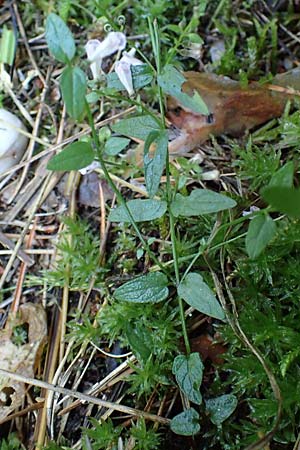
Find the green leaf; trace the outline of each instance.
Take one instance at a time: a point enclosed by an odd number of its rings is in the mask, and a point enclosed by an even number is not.
[[[188,436],[195,435],[200,429],[199,419],[199,415],[195,409],[191,408],[177,415],[171,420],[170,427],[173,432],[177,434],[182,435]]]
[[[106,141],[104,149],[105,153],[110,156],[114,156],[118,154],[124,149],[126,148],[130,141],[131,140],[126,138],[120,137],[111,137]]]
[[[62,63],[67,64],[72,60],[75,54],[75,43],[71,32],[62,19],[57,15],[52,13],[47,17],[46,24],[45,36],[50,51],[55,58]]]
[[[172,24],[171,24],[164,26],[165,30],[169,30],[177,34],[181,34],[182,32],[182,28],[180,26]]]
[[[133,86],[134,90],[139,89],[151,83],[153,76],[153,72],[150,66],[144,64],[142,65],[131,66],[131,70],[133,82]],[[119,79],[118,75],[114,71],[107,76],[107,87],[121,91],[125,90],[124,86]]]
[[[151,350],[148,346],[147,338],[149,337],[149,334],[147,333],[142,324],[137,323],[133,328],[129,322],[125,322],[125,333],[129,344],[132,349],[133,353],[137,356],[139,360],[147,361],[151,354]]]
[[[202,99],[197,91],[194,91],[192,96],[185,93],[181,90],[183,84],[187,81],[181,73],[171,65],[167,65],[163,70],[162,74],[158,76],[158,83],[164,92],[176,98],[182,106],[187,108],[198,114],[203,114],[207,115],[210,113],[206,105]]]
[[[161,177],[165,166],[167,154],[168,144],[168,136],[167,131],[163,130],[158,131],[154,131],[149,134],[145,142],[144,149],[144,157],[145,177],[147,190],[150,197],[153,197],[156,193],[159,187]],[[153,155],[149,157],[149,150],[152,143],[156,143],[156,147]]]
[[[1,39],[0,42],[0,62],[12,66],[14,60],[16,48],[16,40],[15,35],[13,31],[8,29],[6,26],[3,26]]]
[[[123,119],[111,127],[114,132],[145,141],[149,134],[153,131],[158,131],[161,129],[159,124],[152,116],[148,115],[144,115],[138,116],[131,117],[127,119]]]
[[[198,17],[200,17],[204,15],[209,2],[209,0],[200,0],[198,4],[198,9],[197,14],[198,12]]]
[[[99,101],[100,96],[98,92],[92,91],[93,92],[89,92],[86,96],[86,101],[90,104],[91,104],[95,103]]]
[[[203,280],[202,276],[197,273],[189,273],[181,283],[178,287],[178,293],[179,297],[183,298],[188,304],[197,310],[209,316],[225,321],[225,315],[223,310],[220,305],[215,296],[209,287]]]
[[[148,199],[142,200],[141,198],[136,200],[131,200],[126,203],[129,210],[133,217],[135,222],[151,221],[161,217],[164,215],[167,209],[167,202],[163,201]],[[109,215],[108,220],[112,222],[131,222],[130,218],[125,207],[126,206],[121,205],[111,211]]]
[[[236,206],[236,202],[230,198],[221,194],[205,189],[194,189],[189,196],[184,196],[178,193],[175,198],[171,205],[171,211],[175,217],[182,216],[186,217],[193,216],[202,215],[206,214],[213,213],[235,207]]]
[[[210,419],[215,425],[219,426],[233,413],[236,408],[238,402],[236,397],[231,394],[227,394],[213,399],[209,399],[205,402],[206,404],[206,410],[210,415]]]
[[[292,217],[300,218],[300,190],[293,187],[267,186],[261,190],[261,194],[265,201],[271,205],[275,210],[288,215]]]
[[[251,220],[249,226],[246,237],[246,249],[248,256],[252,259],[257,258],[262,252],[275,235],[276,231],[276,224],[270,216],[266,214],[259,214]]]
[[[63,72],[60,78],[60,86],[62,93],[63,99],[66,105],[66,109],[68,113],[72,118],[76,120],[80,120],[84,113],[85,109],[85,104],[86,100],[85,96],[86,92],[86,77],[83,71],[78,67],[66,67]]]
[[[146,275],[141,276],[130,281],[124,284],[115,290],[114,296],[117,300],[130,302],[135,303],[157,303],[162,301],[167,298],[169,293],[168,288],[168,280],[166,276],[162,273],[158,272],[154,272]]]
[[[67,147],[49,161],[47,168],[48,170],[59,171],[66,171],[77,170],[85,167],[92,163],[94,159],[95,155],[93,150],[90,144],[85,142],[77,142],[67,146]]]
[[[205,43],[204,42],[200,35],[197,33],[188,33],[187,36],[188,41],[192,43],[201,44]]]
[[[200,392],[200,386],[202,381],[203,371],[204,367],[200,358],[199,353],[192,353],[189,355],[179,355],[174,359],[172,371],[180,388],[188,398],[188,399],[197,404],[201,404],[202,398]]]
[[[290,161],[280,168],[272,177],[268,185],[270,188],[270,186],[275,187],[273,186],[282,187],[291,187],[293,186],[294,166],[294,162]]]
[[[300,348],[298,347],[297,346],[294,350],[290,351],[286,354],[285,354],[280,362],[280,372],[283,378],[286,376],[286,373],[291,364],[297,359],[299,358],[300,354]]]

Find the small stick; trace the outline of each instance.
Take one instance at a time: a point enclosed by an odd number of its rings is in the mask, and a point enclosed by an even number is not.
[[[20,16],[16,2],[14,2],[13,7],[19,30],[23,40],[23,43],[25,47],[32,65],[38,74],[39,77],[44,86],[46,85],[46,81],[44,77],[41,73],[33,55],[27,39],[24,27]]]
[[[29,266],[31,266],[34,264],[34,260],[28,256],[24,250],[20,249],[18,249],[16,256],[25,263]],[[1,243],[12,251],[14,250],[15,244],[4,234],[0,231],[0,241]]]
[[[78,398],[81,402],[86,403],[92,403],[108,409],[110,408],[116,411],[134,416],[142,417],[148,420],[161,423],[164,425],[168,425],[170,423],[170,419],[167,419],[163,417],[140,410],[116,403],[107,401],[76,391],[70,389],[64,388],[58,385],[54,385],[46,382],[29,377],[23,376],[19,374],[4,370],[5,369],[0,369],[0,373],[3,377],[7,377],[10,379],[35,386],[40,388],[58,392],[63,395]]]

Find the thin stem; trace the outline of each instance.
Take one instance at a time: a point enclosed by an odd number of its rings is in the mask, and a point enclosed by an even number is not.
[[[86,107],[89,124],[91,128],[93,141],[96,147],[97,155],[103,171],[105,178],[109,184],[116,196],[120,204],[125,208],[130,220],[131,224],[133,227],[145,250],[148,254],[151,259],[157,264],[164,273],[168,276],[168,274],[165,268],[158,259],[155,255],[150,248],[148,244],[142,235],[131,213],[124,199],[111,177],[101,153],[99,140],[94,124],[93,118],[88,104],[86,102]]]
[[[138,108],[147,115],[149,115],[156,121],[158,125],[161,125],[161,121],[151,110],[147,108],[139,101],[125,97],[119,94],[111,94],[107,95],[105,94],[107,98],[117,99],[118,100],[125,101],[130,104],[130,105],[135,106]],[[101,90],[98,90],[98,94],[103,95],[102,94]]]
[[[166,180],[167,200],[169,216],[172,250],[176,283],[177,288],[180,283],[180,278],[177,247],[177,240],[175,228],[175,220],[170,207],[173,197],[172,188],[170,180],[169,150],[167,148],[166,165]],[[153,25],[149,20],[149,28],[152,41],[153,51],[155,58],[157,72],[157,76],[160,76],[161,72],[160,43],[158,26],[156,20],[154,20]],[[186,350],[189,355],[191,351],[188,336],[184,312],[184,307],[182,299],[178,297],[179,306],[182,329]],[[162,90],[160,86],[158,86],[158,93],[160,109],[160,112],[163,128],[166,128],[164,109],[164,99]]]

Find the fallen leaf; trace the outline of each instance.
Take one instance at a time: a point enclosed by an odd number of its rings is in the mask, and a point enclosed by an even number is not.
[[[0,360],[2,369],[29,377],[33,377],[35,369],[40,360],[47,334],[47,324],[45,311],[41,305],[29,303],[20,306],[18,317],[9,316],[6,328],[0,331]],[[10,414],[21,405],[25,394],[25,384],[6,377],[1,375],[0,378],[0,420]],[[12,339],[15,326],[28,325],[28,342],[22,345],[16,345]]]
[[[288,101],[293,99],[300,92],[281,88],[283,86],[298,90],[300,86],[300,70],[297,68],[289,72],[276,76],[271,86],[260,85],[254,82],[243,88],[239,82],[225,77],[207,73],[191,72],[182,73],[187,80],[183,85],[182,91],[190,95],[196,91],[207,105],[210,115],[197,114],[181,104],[174,98],[170,97],[168,101],[168,109],[167,116],[171,123],[180,130],[180,135],[169,144],[170,153],[178,153],[183,154],[193,149],[213,135],[228,134],[234,136],[240,136],[246,131],[267,121],[281,116]]]
[[[223,358],[220,357],[220,355],[225,353],[227,350],[224,344],[215,341],[209,334],[203,334],[190,340],[191,348],[191,352],[198,352],[201,356],[202,360],[204,361],[208,358],[215,364],[223,364],[224,362]]]
[[[99,185],[101,185],[103,192],[105,202],[112,199],[114,194],[111,188],[110,188],[105,180],[100,179],[96,172],[91,172],[82,176],[81,182],[79,188],[79,194],[78,199],[79,203],[86,206],[95,207],[100,207],[100,194]]]

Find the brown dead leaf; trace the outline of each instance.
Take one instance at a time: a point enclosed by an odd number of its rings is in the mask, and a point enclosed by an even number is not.
[[[210,113],[208,116],[194,113],[180,104],[175,98],[169,98],[167,117],[176,128],[180,131],[180,135],[169,144],[170,153],[186,153],[205,141],[212,135],[228,134],[234,136],[240,136],[246,131],[267,121],[281,116],[288,101],[299,95],[300,79],[300,69],[296,68],[288,73],[278,75],[274,78],[272,86],[264,86],[254,82],[245,87],[241,87],[240,83],[229,78],[207,73],[187,72],[183,74],[187,81],[183,85],[183,91],[191,95],[197,91],[204,101]],[[282,89],[282,87],[288,87],[293,89]]]
[[[220,357],[220,355],[225,353],[227,350],[223,343],[216,342],[210,335],[206,334],[201,335],[191,339],[190,344],[191,342],[191,350],[194,352],[198,352],[201,356],[202,360],[205,361],[208,357],[212,362],[214,364],[223,364],[224,362],[223,358]]]
[[[102,179],[100,179],[96,172],[92,172],[82,176],[81,181],[79,188],[79,194],[78,199],[79,203],[86,206],[95,207],[100,207],[100,194],[99,185],[101,185],[103,191],[104,197],[105,202],[112,199],[114,195],[112,189],[108,185],[106,181]]]
[[[39,363],[43,348],[46,341],[47,329],[46,315],[42,306],[37,304],[28,303],[20,306],[17,319],[11,315],[8,320],[6,328],[0,331],[0,354],[1,368],[13,372],[18,373],[24,376],[33,377],[36,365]],[[25,394],[25,384],[0,375],[0,420],[8,415],[21,405]],[[28,342],[23,345],[17,345],[12,341],[13,331],[15,327],[22,325],[28,325]]]

